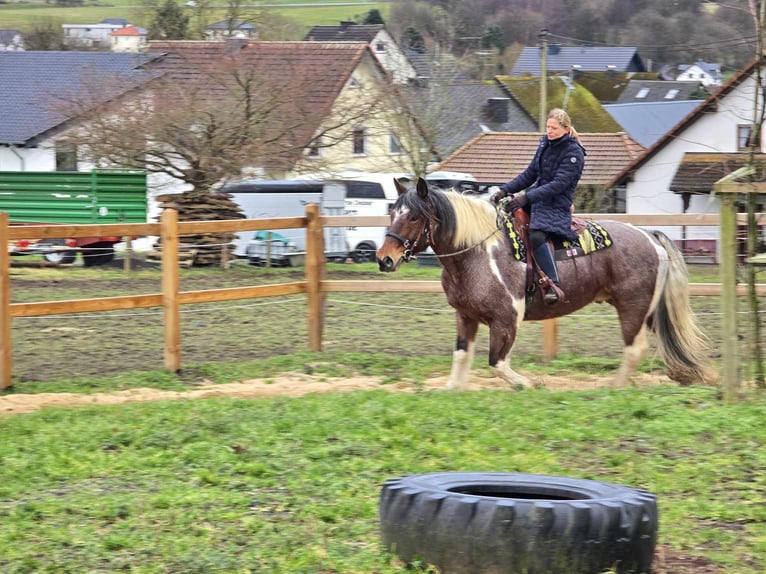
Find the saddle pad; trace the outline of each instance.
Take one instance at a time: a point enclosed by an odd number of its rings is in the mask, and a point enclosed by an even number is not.
[[[613,244],[611,237],[605,229],[594,221],[578,219],[577,225],[572,228],[578,232],[577,240],[571,241],[557,237],[553,241],[555,249],[555,256],[557,260],[567,259],[590,254],[598,250],[607,248]],[[512,254],[515,260],[526,260],[526,248],[511,216],[504,212],[501,215],[501,226],[505,229],[510,241]]]
[[[594,221],[586,220],[580,220],[585,223],[582,228],[578,230],[578,236],[576,240],[572,241],[557,238],[554,241],[556,260],[562,260],[590,254],[596,251],[610,247],[614,243],[610,235],[603,227]]]

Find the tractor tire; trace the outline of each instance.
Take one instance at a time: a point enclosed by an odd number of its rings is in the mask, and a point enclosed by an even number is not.
[[[534,474],[454,472],[407,476],[389,480],[382,487],[379,512],[382,541],[385,547],[409,564],[417,561],[436,566],[441,574],[594,574],[607,571],[622,574],[637,574],[650,572],[657,537],[658,515],[655,496],[643,490],[591,480]]]

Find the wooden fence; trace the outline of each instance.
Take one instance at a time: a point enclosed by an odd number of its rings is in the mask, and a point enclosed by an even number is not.
[[[160,236],[162,246],[162,292],[152,294],[41,302],[11,303],[10,256],[6,249],[0,250],[0,390],[12,385],[12,353],[11,324],[12,318],[156,307],[164,309],[164,368],[173,373],[181,370],[180,341],[180,306],[186,304],[302,294],[307,296],[308,348],[317,352],[322,350],[323,313],[325,294],[333,292],[401,292],[438,293],[443,290],[439,281],[423,281],[327,280],[323,248],[323,227],[386,226],[389,221],[387,217],[369,216],[320,216],[317,205],[308,205],[304,217],[195,222],[178,222],[176,211],[168,209],[163,212],[160,222],[140,224],[10,226],[7,213],[0,212],[0,246],[17,239],[104,236]],[[180,291],[179,268],[179,248],[181,235],[250,231],[291,228],[306,228],[305,281],[279,284],[197,291]],[[719,215],[657,215],[583,214],[586,218],[619,220],[642,226],[718,226]],[[544,321],[543,338],[543,354],[546,359],[554,358],[557,345],[555,320]],[[695,296],[721,296],[721,283],[690,284],[690,295]],[[758,295],[766,295],[766,285],[757,285]],[[737,295],[745,295],[745,285],[737,285]],[[766,214],[760,214],[758,221],[759,225],[766,223]],[[743,216],[738,216],[737,223],[745,224]]]

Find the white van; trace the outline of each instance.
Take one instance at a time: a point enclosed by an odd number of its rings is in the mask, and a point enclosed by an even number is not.
[[[331,216],[343,215],[345,211],[345,186],[329,182],[295,180],[250,180],[228,185],[221,189],[221,193],[231,194],[232,198],[242,209],[246,218],[251,219],[304,216],[308,204],[319,204],[321,214]],[[301,228],[251,232],[241,232],[233,242],[235,246],[234,254],[239,257],[246,257],[254,266],[268,262],[274,265],[291,265],[302,260],[306,245],[306,230]],[[326,228],[324,232],[325,256],[332,260],[345,260],[348,255],[348,247],[344,228]]]
[[[387,216],[392,206],[398,197],[395,180],[407,184],[413,180],[412,174],[402,173],[376,173],[351,170],[330,174],[315,174],[300,176],[299,179],[312,180],[321,180],[341,184],[345,187],[345,214],[357,216]],[[387,227],[346,227],[345,234],[350,256],[356,262],[374,262],[376,250],[383,244]]]

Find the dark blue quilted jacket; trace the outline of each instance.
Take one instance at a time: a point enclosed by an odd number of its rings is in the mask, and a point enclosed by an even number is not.
[[[573,239],[574,235],[571,230],[571,207],[573,203],[575,190],[583,170],[585,151],[579,142],[566,133],[562,138],[551,141],[545,136],[541,138],[540,144],[533,159],[527,168],[515,178],[499,188],[508,195],[513,194],[525,189],[531,211],[530,218],[530,228],[541,230]]]

